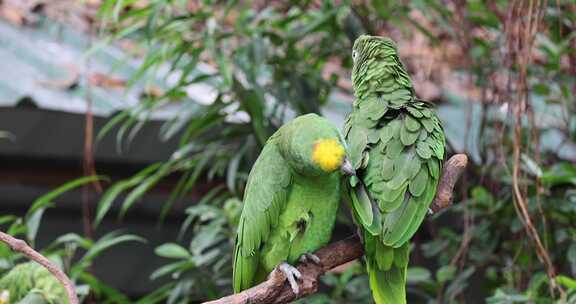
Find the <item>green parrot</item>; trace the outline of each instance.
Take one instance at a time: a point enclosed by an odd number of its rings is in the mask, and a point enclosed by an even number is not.
[[[337,127],[324,118],[314,114],[308,114],[296,118],[283,126],[269,138],[250,173],[245,191],[243,208],[238,227],[233,264],[233,286],[235,293],[248,288],[265,280],[267,276],[275,267],[284,272],[294,293],[298,295],[299,289],[297,281],[301,275],[291,264],[298,261],[319,263],[318,258],[310,253],[329,242],[335,221],[341,193],[341,171],[349,175],[355,174],[346,156],[345,140]]]
[[[360,233],[363,240],[371,290],[376,303],[395,304],[406,303],[406,274],[410,249],[410,240],[421,224],[435,195],[443,163],[445,148],[444,132],[431,104],[416,98],[410,77],[399,58],[395,43],[388,38],[362,35],[355,41],[352,54],[353,60],[352,82],[355,98],[352,111],[345,121],[344,134],[349,146],[350,161],[358,174],[357,178],[350,178],[350,193],[355,221],[360,224]]]
[[[56,304],[68,304],[66,291],[60,282],[45,268],[35,262],[27,262],[17,265],[13,268],[0,279],[0,304],[19,303]]]

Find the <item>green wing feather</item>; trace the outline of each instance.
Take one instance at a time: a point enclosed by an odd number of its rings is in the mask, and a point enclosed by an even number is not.
[[[253,167],[249,176],[244,197],[244,207],[239,223],[238,233],[235,246],[233,280],[234,291],[238,292],[252,286],[258,271],[259,257],[259,250],[267,240],[272,229],[277,224],[281,212],[285,207],[292,179],[291,170],[281,156],[276,144],[277,136],[273,136],[267,143]]]
[[[425,128],[425,124],[420,122],[417,114],[432,107],[428,103],[412,101],[416,104],[406,104],[399,106],[394,106],[394,116],[383,115],[378,123],[382,126],[376,129],[380,134],[379,138],[371,143],[363,136],[373,131],[360,122],[369,118],[359,115],[363,111],[357,110],[348,120],[345,129],[349,129],[348,139],[352,161],[366,185],[372,197],[377,203],[382,216],[382,227],[383,241],[387,246],[399,247],[414,234],[426,213],[435,194],[444,155],[444,136],[437,117],[433,115],[426,119],[431,126],[430,132]],[[368,216],[366,221],[359,221],[366,227],[372,226],[372,222]],[[366,206],[361,202],[362,197],[356,195],[353,199],[360,201],[354,206]],[[367,157],[369,160],[364,169],[362,160]],[[382,99],[383,107],[387,107],[388,103]],[[358,102],[358,108],[362,108],[363,104]],[[358,213],[366,213],[359,209]]]

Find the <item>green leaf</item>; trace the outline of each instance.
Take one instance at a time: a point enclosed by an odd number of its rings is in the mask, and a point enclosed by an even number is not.
[[[0,216],[0,225],[3,225],[7,223],[13,222],[19,219],[18,218],[18,217],[11,215],[3,215],[5,216]]]
[[[196,267],[194,262],[193,262],[189,260],[182,260],[184,261],[179,261],[174,263],[168,264],[161,267],[156,270],[150,275],[150,280],[154,280],[169,274],[176,273],[180,272],[184,270]]]
[[[568,277],[563,275],[558,275],[556,278],[556,282],[561,285],[562,285],[566,288],[570,289],[571,290],[576,290],[576,280],[573,278]]]
[[[315,18],[311,21],[306,23],[305,26],[295,30],[289,31],[287,37],[289,39],[299,40],[304,36],[316,31],[321,27],[329,23],[329,21],[333,19],[341,8],[341,6],[337,6],[331,10],[321,13],[323,14],[317,14]]]
[[[0,131],[0,139],[7,139],[14,142],[16,138],[15,137],[12,133],[5,131]]]
[[[163,244],[155,249],[155,253],[159,256],[167,258],[175,258],[177,259],[186,258],[190,257],[190,253],[183,247],[177,244],[173,243],[165,243],[167,244]]]
[[[468,286],[468,280],[471,275],[475,272],[475,267],[471,266],[458,273],[458,274],[452,281],[448,286],[446,289],[446,293],[450,296],[454,297],[460,294],[462,294],[463,290]]]
[[[548,281],[548,278],[545,272],[537,272],[532,274],[532,278],[530,280],[528,288],[529,292],[535,297],[539,296],[539,291],[543,285],[544,286]]]
[[[570,263],[572,275],[576,273],[576,242],[572,242],[570,246],[569,247],[567,254],[567,259]]]
[[[33,242],[35,240],[40,224],[42,217],[43,214],[45,209],[44,208],[40,208],[27,217],[26,222],[27,231],[26,229],[27,238],[29,242]]]
[[[189,227],[192,223],[192,221],[199,215],[195,211],[203,206],[215,198],[221,192],[224,187],[221,185],[211,189],[210,191],[203,196],[201,200],[194,205],[186,209],[184,213],[189,214],[181,226],[178,236],[179,239],[183,237]]]
[[[71,277],[75,277],[81,273],[86,267],[90,266],[92,260],[96,257],[102,252],[111,247],[117,245],[121,243],[134,241],[139,242],[145,243],[147,241],[139,236],[131,235],[119,235],[118,237],[116,232],[112,232],[104,236],[97,241],[71,269]]]
[[[532,86],[532,91],[537,94],[542,96],[546,96],[550,94],[550,89],[548,85],[541,83],[539,83]]]
[[[372,4],[376,10],[376,11],[382,19],[383,20],[387,20],[392,13],[391,6],[391,1],[393,6],[394,2],[393,1],[381,0],[372,0]]]
[[[171,282],[166,284],[161,287],[156,289],[152,292],[141,298],[137,301],[136,301],[132,303],[139,304],[147,304],[160,303],[164,303],[168,295],[175,286],[176,284],[175,282]],[[120,303],[124,303],[125,302],[118,302]],[[130,303],[131,302],[127,302],[125,303]]]
[[[103,176],[85,176],[71,181],[66,183],[46,194],[38,198],[33,202],[32,207],[28,210],[27,217],[31,216],[34,212],[41,208],[44,208],[51,204],[54,199],[60,195],[66,192],[81,186],[87,184],[102,180],[107,180],[107,178]]]
[[[435,44],[439,43],[439,39],[435,36],[433,32],[429,31],[429,29],[425,26],[419,23],[420,22],[417,21],[421,19],[415,19],[414,17],[407,13],[403,13],[403,15],[409,23],[415,27],[416,29],[429,38],[430,41],[434,44]]]
[[[250,114],[252,127],[256,135],[260,145],[264,146],[269,136],[267,128],[267,121],[264,115],[265,108],[264,107],[265,103],[264,98],[260,93],[261,92],[251,89],[246,89],[239,81],[234,78],[234,88],[238,91],[240,95],[239,97],[241,101],[243,109]]]
[[[35,292],[31,292],[27,294],[22,299],[17,302],[20,304],[42,304],[46,303],[46,301],[45,297],[41,293]]]
[[[130,303],[129,298],[114,288],[106,284],[94,276],[86,272],[82,272],[79,276],[80,280],[88,284],[89,286],[89,290],[93,292],[100,298],[105,298],[113,303]],[[89,293],[87,289],[85,296]]]
[[[60,244],[71,243],[77,244],[79,246],[86,249],[90,248],[93,244],[94,243],[90,240],[79,235],[75,233],[68,233],[59,237],[55,240],[51,246],[55,246]]]
[[[533,175],[534,176],[541,177],[542,175],[542,170],[538,164],[531,158],[527,155],[523,153],[522,153],[521,157],[522,161],[529,173]]]
[[[568,163],[557,163],[550,168],[550,169],[545,171],[542,176],[542,182],[548,185],[554,186],[558,185],[567,184],[571,184],[576,185],[576,166]]]
[[[497,289],[495,293],[492,297],[486,299],[486,303],[489,304],[509,304],[528,303],[530,302],[530,298],[524,295],[520,294],[512,290],[511,293],[506,293],[501,290],[502,289]]]
[[[162,163],[156,163],[149,166],[137,173],[129,179],[122,181],[118,182],[111,187],[104,195],[98,205],[97,212],[93,225],[96,228],[107,213],[108,212],[117,196],[128,189],[133,187],[139,184],[152,172],[160,167]]]
[[[446,265],[448,266],[443,266],[437,270],[436,274],[436,278],[439,283],[444,283],[454,278],[457,269],[456,267],[451,265]]]
[[[153,187],[164,177],[169,174],[173,169],[170,162],[169,162],[162,165],[155,173],[150,176],[146,177],[143,181],[141,181],[137,187],[130,192],[126,198],[123,203],[119,214],[119,218],[123,218],[130,207],[141,197],[149,190]]]
[[[232,193],[235,193],[236,189],[236,179],[239,165],[244,153],[245,149],[248,146],[243,146],[240,150],[232,159],[229,163],[228,165],[226,177],[226,182],[228,187]]]
[[[219,242],[223,240],[222,229],[223,225],[225,225],[224,218],[220,217],[219,216],[218,220],[214,220],[208,225],[201,228],[197,233],[193,239],[190,244],[190,251],[196,256],[201,255],[203,251]]]
[[[407,273],[407,283],[410,284],[426,283],[431,281],[431,274],[429,270],[425,268],[421,267],[409,267]]]

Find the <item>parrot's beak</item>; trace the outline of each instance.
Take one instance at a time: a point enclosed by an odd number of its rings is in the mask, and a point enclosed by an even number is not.
[[[348,176],[356,176],[356,171],[353,166],[348,157],[345,157],[340,169],[342,173]]]

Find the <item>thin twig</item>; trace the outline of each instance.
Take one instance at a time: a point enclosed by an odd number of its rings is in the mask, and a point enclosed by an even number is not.
[[[71,281],[62,270],[47,258],[30,247],[25,241],[12,237],[12,236],[0,231],[0,241],[4,242],[13,250],[21,253],[45,268],[61,282],[67,292],[69,304],[78,304],[79,302],[73,283]]]
[[[526,198],[526,189],[520,189],[520,165],[521,150],[523,142],[522,121],[528,107],[528,85],[527,80],[528,66],[532,60],[534,44],[544,13],[547,1],[525,1],[517,0],[512,2],[510,10],[510,17],[505,22],[506,31],[510,52],[507,58],[510,66],[518,65],[518,74],[516,78],[516,91],[513,112],[514,123],[513,128],[514,135],[513,150],[512,186],[515,209],[528,235],[534,244],[538,258],[544,266],[549,279],[551,296],[555,297],[555,290],[560,291],[561,299],[566,296],[561,286],[557,285],[555,280],[556,270],[545,245],[542,241],[538,232],[533,223]]]
[[[328,271],[336,267],[362,257],[363,251],[361,240],[356,236],[351,236],[343,240],[328,245],[313,253],[320,258],[321,263],[318,265],[312,263],[304,264],[299,264],[297,268],[302,274],[300,285],[300,293],[296,296],[290,287],[286,282],[286,278],[282,272],[278,270],[272,271],[267,280],[256,286],[238,293],[205,303],[206,304],[265,304],[286,303],[316,292],[318,287],[319,277]],[[453,189],[455,184],[467,165],[467,156],[463,154],[458,154],[451,157],[445,164],[436,196],[430,208],[435,212],[447,207],[451,204]]]

